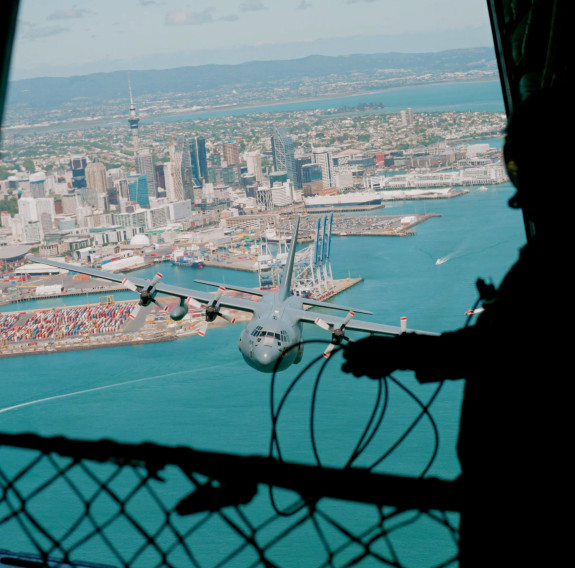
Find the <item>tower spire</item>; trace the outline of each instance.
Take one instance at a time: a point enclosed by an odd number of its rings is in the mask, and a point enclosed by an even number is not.
[[[139,123],[140,119],[136,112],[136,108],[133,100],[131,82],[130,75],[128,78],[129,87],[130,103],[130,109],[129,114],[128,121],[132,134],[134,145],[134,150],[137,154],[139,147],[139,140],[138,131]]]

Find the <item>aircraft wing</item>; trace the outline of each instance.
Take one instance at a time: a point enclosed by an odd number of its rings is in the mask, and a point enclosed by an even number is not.
[[[385,335],[398,335],[404,332],[400,326],[394,326],[365,321],[353,318],[345,325],[345,330],[354,330]],[[314,323],[318,317],[325,322],[331,325],[332,328],[339,328],[344,322],[345,318],[331,315],[332,314],[321,314],[315,313],[311,310],[293,310],[293,312],[298,319],[303,322]],[[406,332],[413,332],[425,335],[440,335],[436,333],[411,329],[407,329]]]
[[[91,268],[82,266],[64,263],[39,257],[28,257],[31,261],[91,276],[113,282],[122,283],[126,278],[125,276]],[[191,297],[201,302],[208,303],[214,299],[215,294],[172,285],[159,281],[155,287],[158,293],[185,298]],[[258,304],[258,302],[232,296],[224,294],[221,298],[219,304],[224,307],[250,312],[254,312]],[[144,278],[134,277],[130,277],[128,280],[140,288],[147,288],[150,284],[150,280]]]

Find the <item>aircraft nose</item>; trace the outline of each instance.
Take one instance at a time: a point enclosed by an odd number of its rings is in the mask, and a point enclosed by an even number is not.
[[[254,350],[254,358],[259,365],[263,367],[268,367],[274,362],[275,358],[273,357],[272,350],[268,347],[261,347]]]

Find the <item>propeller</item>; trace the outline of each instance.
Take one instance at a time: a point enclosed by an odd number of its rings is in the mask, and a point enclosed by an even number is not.
[[[220,300],[225,291],[224,287],[220,286],[214,299],[206,305],[201,303],[192,297],[182,298],[179,305],[173,308],[170,313],[170,317],[177,321],[183,318],[188,311],[188,306],[198,309],[203,309],[205,312],[205,320],[198,332],[198,335],[205,336],[207,330],[208,324],[214,321],[218,316],[221,317],[230,323],[235,323],[235,318],[226,313],[220,312]]]
[[[326,359],[330,357],[331,353],[335,347],[340,345],[344,341],[350,341],[345,335],[345,328],[348,324],[355,314],[352,310],[346,316],[340,327],[335,327],[318,317],[314,323],[323,329],[330,332],[332,335],[331,341],[324,352],[322,356]]]
[[[163,276],[162,274],[158,272],[146,287],[140,287],[126,278],[122,281],[122,285],[131,290],[139,294],[140,298],[139,302],[129,316],[131,319],[135,319],[139,313],[141,308],[149,306],[152,302],[157,304],[155,297],[157,293],[156,286]]]

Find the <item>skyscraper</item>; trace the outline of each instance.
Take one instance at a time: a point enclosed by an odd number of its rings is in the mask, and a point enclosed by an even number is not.
[[[85,169],[87,165],[87,161],[86,157],[77,155],[71,157],[70,163],[70,167],[72,171],[72,186],[75,188],[82,188],[86,187]]]
[[[86,183],[87,187],[95,190],[101,193],[106,193],[108,184],[107,180],[106,169],[103,163],[98,161],[93,161],[86,165],[85,171]]]
[[[293,141],[292,139],[284,128],[276,128],[274,133],[271,138],[274,169],[276,171],[286,171],[289,179],[295,184],[297,177]]]
[[[227,163],[228,166],[233,165],[240,165],[239,152],[239,144],[233,140],[228,140],[230,141],[223,142],[222,145],[223,160]]]
[[[302,157],[295,158],[296,175],[296,179],[292,181],[294,181],[294,186],[298,189],[302,189],[304,181],[303,176],[303,167],[311,163],[311,156],[306,156]]]
[[[155,168],[153,156],[150,150],[144,149],[138,152],[135,157],[135,164],[136,172],[146,176],[150,196],[155,197],[157,196],[157,184],[155,172]]]
[[[180,201],[186,199],[192,199],[195,203],[192,177],[192,166],[188,143],[184,136],[179,135],[174,137],[169,147],[171,167],[171,185],[166,179],[166,186],[170,185],[175,200]]]
[[[312,162],[319,165],[321,167],[323,184],[325,188],[334,187],[335,183],[334,176],[334,169],[332,155],[328,148],[320,148],[322,147],[312,149]]]
[[[142,174],[135,175],[127,176],[130,201],[138,203],[141,207],[146,208],[150,207],[148,180],[146,175]]]
[[[257,151],[248,152],[245,154],[247,169],[248,174],[253,174],[255,178],[258,183],[262,183],[263,181],[262,162],[261,157],[261,153],[258,149]]]
[[[208,171],[206,147],[206,142],[204,137],[196,136],[191,139],[189,144],[193,181],[194,185],[198,187],[202,187],[208,178]]]

